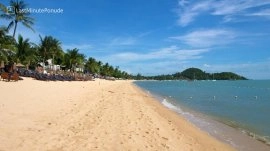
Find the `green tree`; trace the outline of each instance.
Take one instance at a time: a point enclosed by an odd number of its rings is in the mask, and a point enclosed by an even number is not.
[[[20,34],[18,37],[18,42],[16,44],[17,51],[16,56],[16,62],[19,63],[19,62],[26,65],[28,70],[30,64],[32,63],[30,62],[35,62],[37,59],[37,50],[36,52],[37,48],[33,46],[35,45],[32,42],[31,44],[28,38],[27,39],[23,39],[23,38]]]
[[[106,64],[102,65],[100,74],[103,76],[109,76],[109,67],[110,67],[108,63],[104,63]]]
[[[87,61],[85,65],[86,70],[90,72],[91,73],[99,73],[100,68],[98,63],[95,58],[90,57]]]
[[[109,76],[113,76],[114,72],[114,67],[110,65],[109,66],[107,75]]]
[[[78,68],[82,69],[82,73],[84,71],[84,67],[87,60],[86,61],[86,56],[84,54],[80,53],[79,52],[78,62],[77,60],[76,67],[80,67]]]
[[[22,11],[22,10],[27,8],[27,4],[24,1],[20,0],[11,0],[10,3],[9,7],[10,5],[13,9],[12,12],[6,12],[5,14],[1,14],[1,18],[2,17],[12,21],[8,24],[8,30],[9,30],[14,27],[13,34],[13,39],[15,36],[18,24],[19,23],[21,23],[26,27],[34,31],[34,29],[32,27],[34,23],[34,20],[31,16],[30,18],[30,13],[26,11]]]
[[[116,68],[114,68],[113,75],[113,77],[117,78],[121,78],[123,76],[121,74],[123,73],[119,70],[119,66],[116,66]]]
[[[27,39],[23,39],[23,38],[20,34],[18,37],[18,42],[16,44],[17,51],[16,56],[16,62],[19,63],[19,62],[22,63],[25,61],[27,51],[29,50],[31,46],[28,37]]]
[[[5,5],[0,3],[0,18],[9,19],[11,19],[11,16],[6,15],[8,11],[6,6]]]
[[[47,59],[52,58],[53,62],[52,61],[53,65],[55,61],[55,58],[62,58],[60,57],[64,54],[63,53],[61,46],[61,42],[60,41],[56,39],[51,36],[45,36],[43,39],[40,35],[40,37],[39,52],[43,59],[43,61],[44,63],[46,59],[47,61]]]
[[[14,57],[16,52],[15,51],[15,44],[16,42],[13,37],[6,35],[7,33],[7,31],[5,27],[1,27],[0,30],[0,61],[4,61],[7,62],[9,60],[13,60],[13,56]]]
[[[58,56],[58,59],[62,54],[61,42],[58,40],[54,38],[52,38],[50,44],[51,46],[49,50],[49,53],[52,57],[52,64],[56,63],[55,62],[55,56]]]
[[[84,55],[79,53],[79,49],[75,48],[74,49],[68,50],[67,49],[67,53],[66,53],[64,58],[65,62],[64,64],[70,69],[70,70],[75,71],[76,67],[77,67],[83,64],[84,62],[85,57]]]
[[[197,68],[189,68],[187,69],[182,72],[181,71],[181,75],[189,79],[193,80],[197,79],[195,80],[205,80],[208,78],[206,77],[210,77],[208,76],[210,75]]]

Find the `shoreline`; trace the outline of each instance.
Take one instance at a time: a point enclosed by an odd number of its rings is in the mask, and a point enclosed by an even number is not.
[[[264,143],[263,141],[258,138],[255,138],[250,135],[248,131],[235,127],[223,122],[218,119],[197,111],[195,111],[185,106],[180,105],[173,99],[172,98],[153,93],[146,89],[142,88],[134,83],[134,85],[138,87],[143,91],[145,91],[145,93],[148,93],[158,100],[158,102],[167,108],[175,112],[180,116],[183,117],[189,122],[201,130],[206,132],[213,137],[214,137],[220,141],[230,145],[240,151],[251,151],[256,150],[260,151],[269,150],[270,148],[269,144]]]
[[[132,83],[132,81],[110,81],[100,80],[85,82],[46,82],[25,78],[25,80],[17,82],[0,82],[1,93],[2,97],[0,101],[0,150],[172,150],[215,151],[213,150],[230,151],[235,150],[231,146],[219,141],[196,127],[185,119],[162,105],[154,98],[143,91]]]

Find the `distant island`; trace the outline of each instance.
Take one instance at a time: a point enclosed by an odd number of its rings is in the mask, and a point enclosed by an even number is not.
[[[197,68],[189,68],[181,72],[178,72],[174,74],[161,75],[155,76],[143,76],[140,74],[137,75],[133,77],[133,79],[140,80],[248,80],[248,79],[244,77],[234,73],[230,72],[211,73],[208,73]]]

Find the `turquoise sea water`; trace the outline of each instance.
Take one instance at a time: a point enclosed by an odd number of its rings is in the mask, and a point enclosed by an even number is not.
[[[270,142],[270,80],[247,80],[243,81],[191,81],[193,82],[185,81],[136,81],[135,84],[144,89],[163,98],[167,105],[166,106],[183,112],[190,111],[195,111],[209,117],[214,120],[227,125],[235,129],[237,129],[265,143],[266,144]]]

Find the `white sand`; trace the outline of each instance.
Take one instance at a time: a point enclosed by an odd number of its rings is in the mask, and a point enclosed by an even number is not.
[[[154,150],[196,151],[233,150],[230,146],[220,142],[194,126],[180,116],[164,107],[157,101],[152,98],[133,85],[130,81],[106,81],[102,80],[85,82],[46,82],[33,80],[25,77],[23,81],[13,82],[6,82],[0,81],[0,151],[8,151],[21,150],[25,151],[40,150],[58,151],[65,150],[80,150],[84,151],[89,150]]]

